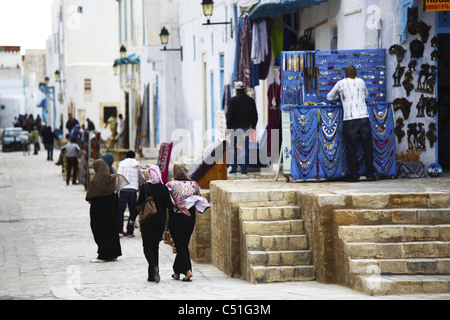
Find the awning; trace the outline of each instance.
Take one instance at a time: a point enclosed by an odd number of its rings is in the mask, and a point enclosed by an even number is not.
[[[260,0],[258,4],[257,4],[250,10],[249,15],[249,19],[254,19],[266,17],[271,17],[282,14],[294,13],[310,7],[314,5],[318,5],[321,3],[329,1],[327,0]]]
[[[115,60],[115,62],[117,65],[130,64],[140,65],[140,57],[135,55],[136,54],[132,54],[125,58],[120,58]]]

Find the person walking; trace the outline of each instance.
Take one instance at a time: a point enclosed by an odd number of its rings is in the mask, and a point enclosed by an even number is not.
[[[77,126],[75,125],[79,124],[78,120],[73,117],[72,113],[69,113],[68,116],[68,121],[66,123],[66,129],[67,129],[69,134],[70,134],[74,126]]]
[[[45,126],[43,130],[43,140],[44,146],[47,151],[47,161],[53,161],[54,140],[55,138],[54,132],[53,132],[51,126]]]
[[[66,159],[66,183],[68,186],[72,175],[72,184],[75,185],[77,184],[78,162],[78,158],[80,157],[81,153],[80,149],[74,138],[70,142],[61,148],[61,151]]]
[[[159,270],[159,244],[162,239],[166,225],[167,215],[167,210],[173,213],[174,206],[170,197],[169,189],[164,185],[159,167],[154,165],[148,169],[149,179],[140,186],[139,197],[137,203],[138,207],[143,205],[147,196],[152,196],[158,213],[149,217],[146,221],[141,223],[141,230],[144,254],[148,263],[148,281],[159,283],[160,279]],[[137,213],[137,209],[130,217],[130,225],[134,226]]]
[[[145,178],[140,169],[139,162],[135,159],[136,155],[135,152],[130,150],[126,154],[126,158],[119,163],[117,173],[123,175],[130,183],[120,191],[118,206],[118,230],[119,234],[126,235],[130,237],[134,237],[134,225],[130,225],[129,220],[127,226],[127,232],[123,234],[123,225],[124,215],[127,205],[130,213],[129,219],[135,213],[137,200],[137,194],[140,184],[145,183]]]
[[[94,239],[98,247],[98,256],[90,262],[100,262],[115,261],[118,257],[122,255],[119,236],[117,232],[117,192],[129,182],[121,175],[111,175],[109,168],[104,160],[99,159],[93,162],[93,166],[95,174],[92,180],[90,181],[85,199],[90,203],[90,224]]]
[[[236,82],[236,96],[231,98],[226,115],[226,119],[227,129],[231,130],[231,144],[232,142],[231,151],[233,152],[231,176],[237,174],[238,158],[237,146],[238,140],[242,142],[241,153],[244,152],[244,160],[239,163],[240,165],[242,177],[246,177],[247,173],[247,168],[249,164],[249,140],[251,129],[255,129],[258,122],[258,115],[255,100],[246,94],[245,85],[243,82]]]
[[[40,150],[40,137],[39,132],[36,125],[35,127],[34,125],[31,135],[34,146],[34,155],[38,155],[38,151]]]
[[[351,175],[347,181],[352,182],[357,182],[360,180],[359,165],[357,157],[357,153],[359,146],[358,139],[361,141],[364,152],[365,163],[366,167],[366,177],[368,181],[376,181],[373,160],[374,162],[373,152],[372,131],[368,112],[366,104],[366,100],[368,97],[368,91],[364,80],[357,78],[357,69],[353,66],[348,66],[345,68],[346,78],[339,81],[327,95],[327,99],[331,101],[336,100],[339,96],[343,104],[344,136],[344,141],[346,152],[346,156]]]
[[[177,210],[169,212],[169,225],[170,233],[174,241],[176,249],[176,257],[173,266],[174,274],[171,276],[176,280],[180,280],[180,273],[185,275],[184,281],[190,281],[193,276],[189,250],[188,246],[193,232],[196,220],[196,207],[186,208],[186,199],[194,195],[201,196],[200,192],[200,188],[197,183],[189,178],[186,170],[182,164],[175,164],[173,170],[174,180],[167,183],[171,196]]]

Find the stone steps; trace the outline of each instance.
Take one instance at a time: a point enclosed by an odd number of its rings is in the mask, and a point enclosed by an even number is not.
[[[251,265],[256,266],[286,266],[309,265],[311,262],[311,254],[309,250],[292,250],[288,251],[248,251],[248,260]]]
[[[370,259],[387,259],[400,258],[404,259],[409,258],[443,258],[450,257],[450,242],[440,241],[428,241],[420,242],[415,242],[383,243],[347,243],[346,246],[349,258]]]
[[[433,276],[427,275],[392,275],[388,276],[384,275],[373,275],[369,276],[358,276],[355,281],[354,289],[363,293],[374,296],[387,295],[396,295],[415,294],[419,293],[426,294],[441,294],[450,292],[450,275],[437,275]]]
[[[252,277],[254,283],[269,283],[278,282],[301,281],[310,281],[315,280],[314,271],[314,266],[282,266],[274,267],[254,266],[250,266],[251,277]]]
[[[315,280],[314,273],[314,268],[311,264],[311,253],[308,244],[308,240],[305,234],[304,223],[300,218],[300,208],[296,206],[269,206],[262,207],[241,207],[239,211],[240,215],[241,226],[243,234],[243,249],[246,253],[244,259],[245,275],[247,280],[253,283],[264,283],[294,281],[308,281]]]
[[[450,225],[375,225],[373,226],[345,226],[339,227],[339,238],[348,243],[353,241],[362,242],[402,242],[425,241],[450,241]]]
[[[274,235],[270,236],[266,235],[247,235],[246,237],[247,245],[249,250],[262,251],[272,251],[295,250],[303,250],[308,249],[308,243],[306,235]]]
[[[450,292],[450,208],[411,208],[405,209],[335,210],[333,216],[337,225],[337,235],[342,243],[342,249],[348,265],[350,284],[352,288],[361,292],[372,295],[438,293],[445,293]]]
[[[304,234],[304,225],[302,220],[285,220],[283,221],[242,221],[242,225],[244,234],[249,235],[279,235]]]
[[[450,208],[416,209],[396,209],[346,210],[334,210],[334,216],[338,225],[342,226],[357,225],[379,225],[406,224],[427,225],[450,224]]]
[[[390,275],[395,274],[414,275],[427,274],[431,275],[442,274],[450,274],[450,258],[425,258],[419,259],[350,259],[350,272],[361,275],[373,275],[371,274]]]

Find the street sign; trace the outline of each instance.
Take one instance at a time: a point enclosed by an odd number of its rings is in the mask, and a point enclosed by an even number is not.
[[[429,12],[448,11],[450,11],[450,0],[423,0],[423,10]]]

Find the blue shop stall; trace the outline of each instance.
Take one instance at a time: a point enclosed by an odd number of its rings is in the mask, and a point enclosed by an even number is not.
[[[282,147],[283,157],[283,173],[289,181],[291,176],[295,180],[325,179],[329,180],[345,178],[350,174],[346,160],[343,138],[343,110],[340,101],[332,102],[327,100],[327,95],[338,81],[345,78],[345,66],[354,65],[358,72],[358,77],[365,81],[369,92],[367,103],[372,128],[373,138],[374,164],[377,177],[395,177],[397,173],[396,158],[396,143],[394,131],[394,113],[392,103],[386,102],[386,49],[367,50],[313,51],[282,51],[281,82],[281,99],[283,143]],[[363,151],[361,146],[358,156],[361,166],[361,176],[365,173]]]

